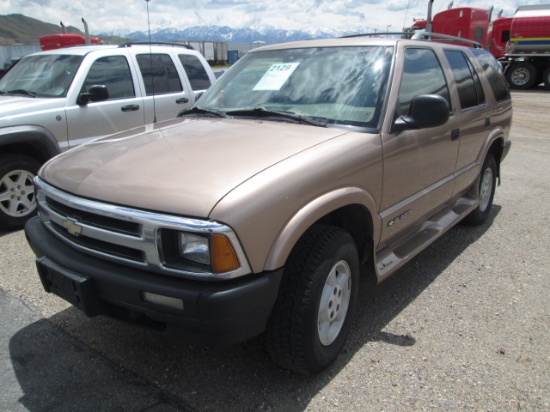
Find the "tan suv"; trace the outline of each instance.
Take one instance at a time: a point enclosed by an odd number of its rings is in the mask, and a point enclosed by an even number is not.
[[[304,373],[316,373],[331,364],[341,351],[357,307],[360,272],[382,282],[459,221],[480,225],[489,216],[501,163],[510,148],[511,99],[497,62],[484,50],[418,40],[354,38],[291,43],[255,49],[222,76],[192,108],[181,113],[179,118],[93,142],[58,156],[43,167],[35,181],[40,215],[27,223],[25,232],[37,257],[38,270],[45,289],[64,298],[91,316],[109,315],[198,343],[232,344],[264,333],[269,354],[280,366]]]

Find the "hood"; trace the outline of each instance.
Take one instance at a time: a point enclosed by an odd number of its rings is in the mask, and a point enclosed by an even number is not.
[[[240,184],[270,167],[298,153],[346,132],[336,128],[326,128],[279,122],[233,119],[176,119],[108,137],[74,149],[55,158],[45,165],[39,175],[50,184],[78,196],[136,208],[197,217],[207,217],[215,205],[228,193]]]
[[[49,110],[64,107],[65,99],[63,98],[36,98],[14,95],[0,95],[0,123],[3,123],[4,121],[9,119],[9,123],[4,126],[10,126],[14,125],[13,118],[20,116],[25,116],[35,112]]]

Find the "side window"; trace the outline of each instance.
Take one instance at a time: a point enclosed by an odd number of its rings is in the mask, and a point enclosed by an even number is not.
[[[405,50],[403,71],[399,94],[399,115],[408,115],[410,112],[410,105],[413,98],[419,95],[426,94],[436,94],[441,96],[446,99],[450,107],[452,107],[450,100],[448,88],[442,69],[436,56],[433,50],[420,48],[409,48]]]
[[[510,30],[503,30],[501,34],[501,38],[500,41],[504,43],[508,42],[510,39]]]
[[[510,93],[505,81],[500,64],[489,52],[479,49],[472,49],[472,52],[482,67],[492,90],[494,96],[497,101],[505,101],[510,99]]]
[[[473,67],[462,52],[453,50],[446,50],[445,54],[452,69],[453,75],[456,82],[461,108],[464,109],[477,106],[485,103],[485,98],[479,78]]]
[[[158,94],[175,93],[183,90],[177,70],[171,58],[168,54],[141,54],[136,56],[137,60],[145,85],[147,96]]]
[[[186,72],[190,82],[193,91],[209,89],[211,83],[207,73],[202,63],[197,57],[193,55],[179,54],[179,58]]]
[[[109,100],[135,97],[135,92],[131,72],[126,57],[122,56],[110,56],[99,58],[93,63],[83,84],[83,91],[87,91],[90,86],[97,85],[106,85],[109,93]]]
[[[480,42],[483,40],[483,28],[481,27],[476,27],[475,30],[474,36],[474,40]]]

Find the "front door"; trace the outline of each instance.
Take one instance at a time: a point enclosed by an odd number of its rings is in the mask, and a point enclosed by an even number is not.
[[[458,120],[451,110],[451,115],[446,124],[438,127],[387,133],[383,135],[384,168],[383,191],[380,211],[383,224],[381,242],[389,241],[397,233],[401,233],[409,226],[424,219],[446,200],[451,198],[454,182],[454,174],[458,151],[458,141],[453,135],[453,131],[458,132]],[[416,96],[424,94],[437,94],[445,98],[452,108],[447,82],[437,56],[432,48],[406,48],[403,52],[402,74],[394,118],[409,114],[412,99]]]
[[[134,81],[126,56],[122,55],[98,57],[91,65],[82,85],[77,85],[79,92],[87,91],[89,87],[96,85],[106,85],[110,97],[106,101],[90,102],[85,105],[79,105],[76,100],[66,108],[68,127],[69,145],[73,147],[82,143],[117,132],[144,125],[145,117],[142,97],[136,92],[137,86]]]

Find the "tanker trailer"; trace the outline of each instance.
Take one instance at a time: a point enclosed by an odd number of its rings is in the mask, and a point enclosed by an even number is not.
[[[519,6],[511,22],[509,38],[507,44],[505,56],[500,59],[505,69],[506,78],[510,87],[516,89],[528,89],[543,82],[546,89],[550,90],[550,4],[544,5]]]

